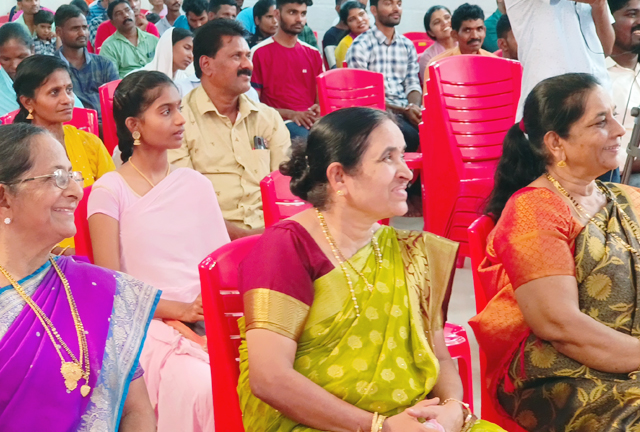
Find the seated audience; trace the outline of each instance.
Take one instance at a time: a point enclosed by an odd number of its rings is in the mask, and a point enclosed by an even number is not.
[[[149,10],[147,15],[152,14],[153,14],[157,15],[160,19],[165,17],[166,16],[168,12],[168,8],[166,4],[165,4],[163,0],[149,0],[149,4],[153,7]]]
[[[323,53],[326,55],[326,51],[327,47],[331,46],[336,47],[339,43],[349,32],[349,28],[340,18],[338,22],[338,23],[330,28],[326,31],[323,37],[322,42]],[[347,0],[336,0],[335,9],[339,18],[340,16],[340,10],[342,6]],[[366,9],[366,6],[363,7]]]
[[[136,26],[141,30],[157,37],[161,36],[155,24],[148,21],[142,13],[140,9],[141,0],[127,0],[133,10],[135,18]],[[99,53],[105,40],[116,32],[116,28],[110,20],[108,20],[99,25],[96,35],[94,45],[95,50]]]
[[[453,38],[457,43],[456,47],[448,50],[434,57],[427,66],[424,72],[424,88],[426,93],[426,82],[429,78],[429,65],[430,65],[442,59],[459,55],[477,55],[493,57],[497,57],[496,55],[482,49],[481,47],[485,37],[486,29],[484,25],[484,14],[482,10],[479,6],[466,3],[456,9],[452,16],[451,23],[452,29],[451,34]]]
[[[250,35],[247,39],[250,48],[252,48],[259,43],[268,38],[274,36],[278,29],[278,21],[275,16],[276,4],[275,0],[259,0],[253,7],[254,20],[256,28],[255,33]]]
[[[163,73],[174,81],[187,78],[195,72],[193,66],[193,33],[187,30],[180,28],[169,28],[160,39],[153,60],[141,69],[148,71],[158,71]]]
[[[17,23],[7,23],[0,27],[0,116],[3,116],[21,108],[17,101],[17,97],[13,85],[18,65],[25,59],[33,54],[33,39],[28,33],[25,27]],[[74,107],[84,107],[79,99],[74,94]]]
[[[114,111],[123,163],[119,170],[103,177],[93,186],[88,204],[88,216],[95,263],[109,269],[124,272],[163,291],[150,326],[140,360],[153,408],[156,413],[159,431],[213,431],[212,392],[209,359],[203,345],[206,341],[199,337],[187,326],[192,326],[199,334],[204,335],[202,306],[198,265],[208,254],[230,241],[213,186],[203,175],[191,169],[171,167],[167,160],[167,150],[180,147],[185,121],[180,112],[181,99],[170,78],[159,72],[140,71],[127,76],[118,87],[114,96]],[[179,221],[183,229],[163,229]]]
[[[388,110],[393,112],[407,142],[407,151],[412,152],[416,151],[419,147],[418,125],[421,121],[422,117],[421,107],[422,103],[422,94],[418,76],[419,69],[416,50],[414,44],[394,28],[400,24],[402,13],[402,0],[371,0],[371,11],[376,19],[375,25],[356,39],[348,51],[346,60],[349,68],[364,69],[384,74],[386,104]]]
[[[241,335],[239,393],[245,431],[367,431],[410,432],[448,431],[497,432],[503,429],[471,416],[462,400],[463,389],[456,367],[447,350],[443,334],[442,303],[454,273],[458,244],[430,233],[407,231],[377,224],[380,219],[403,215],[407,210],[405,190],[413,175],[403,160],[405,142],[392,114],[371,108],[348,108],[326,115],[312,128],[308,141],[295,144],[291,160],[280,169],[291,178],[291,192],[315,206],[267,229],[239,268],[239,289],[243,296],[245,316],[238,321]],[[426,417],[430,419],[425,425],[418,420]]]
[[[72,0],[69,4],[75,6],[79,9],[80,9],[84,16],[87,17],[89,13],[89,7],[87,3],[83,0]],[[57,12],[59,10],[56,10],[56,14]]]
[[[491,52],[495,52],[500,48],[498,43],[499,35],[497,31],[497,24],[501,17],[506,16],[507,10],[506,12],[505,0],[496,0],[497,7],[496,11],[485,20],[486,34],[482,47],[484,50]]]
[[[640,381],[637,373],[640,345],[636,332],[638,318],[634,312],[638,303],[638,254],[640,238],[636,222],[640,216],[640,190],[625,185],[596,182],[596,178],[616,167],[620,140],[625,131],[613,114],[615,106],[607,92],[592,75],[572,73],[549,78],[537,84],[526,99],[523,120],[508,131],[497,170],[495,187],[486,212],[497,220],[496,228],[489,235],[485,258],[478,271],[485,289],[497,294],[472,322],[479,343],[487,355],[487,378],[492,399],[497,400],[504,411],[528,431],[596,430],[604,432],[631,431],[640,425],[640,407],[632,402]]]
[[[419,56],[419,73],[420,83],[424,82],[424,73],[427,66],[434,57],[444,52],[457,46],[457,42],[451,35],[452,30],[451,25],[451,13],[449,9],[444,6],[433,6],[427,12],[424,17],[424,25],[427,35],[435,42],[430,46]]]
[[[620,168],[624,168],[627,157],[626,150],[629,143],[634,125],[634,117],[630,115],[631,108],[640,106],[640,83],[637,78],[640,73],[640,65],[638,61],[640,49],[640,0],[610,0],[609,5],[615,20],[613,26],[616,36],[611,57],[605,59],[613,90],[613,100],[616,106],[616,119],[625,127],[626,132],[621,141],[621,150],[618,154],[618,160]],[[640,188],[640,176],[632,173],[630,184]],[[637,162],[634,166],[633,172],[640,172],[640,167]]]
[[[21,3],[22,0],[17,0],[15,5],[10,9],[9,16],[9,22],[12,22],[15,14],[20,11],[22,6]]]
[[[117,31],[105,41],[100,51],[100,55],[114,62],[121,78],[132,71],[148,64],[152,59],[155,53],[155,49],[158,42],[158,38],[146,32],[142,31],[135,25],[133,11],[126,0],[115,0],[109,5],[108,14],[111,23],[116,27]]]
[[[42,9],[40,5],[40,0],[21,0],[21,13],[17,14],[13,21],[22,25],[26,27],[31,35],[35,38],[36,32],[36,25],[34,21],[34,16]]]
[[[507,59],[518,60],[518,46],[512,31],[508,16],[504,14],[498,21],[497,27],[498,41],[498,46],[502,52],[502,57]]]
[[[349,29],[349,34],[347,35],[341,40],[336,48],[335,53],[336,64],[338,68],[342,68],[345,60],[347,51],[357,37],[361,34],[369,30],[369,23],[367,14],[365,9],[359,1],[355,0],[350,0],[343,4],[340,11],[341,21],[342,22],[346,23]]]
[[[192,31],[192,32],[203,25],[208,22],[208,2],[205,0],[184,0],[182,8],[186,15],[182,15],[174,22],[174,27],[183,28]]]
[[[322,60],[318,50],[299,40],[298,36],[302,31],[306,23],[307,6],[310,0],[276,0],[277,7],[276,14],[279,27],[277,33],[272,37],[255,46],[251,51],[251,59],[253,63],[253,73],[251,77],[251,84],[258,92],[262,102],[278,111],[287,124],[291,137],[306,137],[309,129],[319,117],[320,111],[317,101],[316,76],[322,73]]]
[[[177,19],[181,16],[181,12],[182,0],[164,0],[165,4],[165,7],[167,11],[165,16],[156,24],[156,26],[160,35],[163,35],[165,31],[172,27]]]
[[[210,0],[208,10],[208,20],[211,21],[215,19],[223,18],[228,19],[235,19],[237,15],[238,11],[237,4],[235,0]]]
[[[158,21],[160,21],[161,18],[156,14],[152,13],[148,13],[145,17],[149,22],[157,25]]]
[[[74,92],[81,101],[85,108],[95,109],[101,122],[102,117],[99,93],[99,87],[120,78],[113,62],[108,59],[88,52],[87,47],[87,25],[86,20],[80,9],[70,5],[63,5],[58,8],[55,15],[56,25],[56,32],[62,44],[61,48],[57,51],[57,55],[69,65]]]
[[[54,55],[56,48],[56,39],[55,35],[52,31],[52,25],[54,21],[54,14],[45,10],[41,10],[34,15],[34,23],[36,26],[34,41],[34,53],[44,55]]]
[[[87,17],[88,24],[92,20],[99,17],[104,17],[106,20],[106,11],[110,0],[98,0],[92,2],[89,7],[89,13]]]
[[[260,233],[264,227],[264,222],[259,182],[286,159],[290,144],[289,134],[278,113],[264,104],[252,102],[244,94],[250,87],[250,77],[253,69],[249,56],[250,51],[243,36],[244,30],[239,22],[220,19],[209,22],[198,31],[194,39],[194,64],[197,75],[203,83],[183,99],[183,114],[186,119],[184,139],[181,148],[169,151],[169,161],[177,166],[190,167],[205,175],[213,184],[231,239],[247,235]],[[260,143],[259,137],[264,140],[264,144]]]
[[[87,18],[89,34],[89,41],[94,50],[97,54],[99,51],[95,46],[95,42],[97,37],[97,33],[100,25],[109,20],[107,12],[108,5],[115,0],[99,0],[101,1],[96,1],[91,5],[89,15]],[[95,7],[100,5],[99,10]]]
[[[156,430],[155,418],[138,362],[147,327],[152,318],[159,293],[156,289],[122,273],[118,273],[64,256],[54,257],[49,251],[62,240],[76,233],[73,210],[83,196],[82,174],[74,171],[60,143],[44,129],[26,124],[0,126],[0,242],[0,286],[13,286],[0,294],[2,321],[0,328],[0,414],[0,430],[7,431],[73,431],[83,430],[133,432],[152,432]]]
[[[29,123],[47,129],[64,147],[74,170],[82,173],[85,187],[89,186],[106,173],[116,169],[110,155],[102,142],[97,136],[79,129],[71,125],[62,125],[72,119],[73,109],[73,85],[67,63],[55,56],[34,55],[22,61],[18,67],[14,82],[14,88],[20,104],[20,110],[14,119],[14,123]],[[68,239],[60,245],[64,248],[74,248],[73,239]]]

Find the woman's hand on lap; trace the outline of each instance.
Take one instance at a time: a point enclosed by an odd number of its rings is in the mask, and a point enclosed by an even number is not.
[[[459,432],[462,428],[464,424],[464,413],[461,405],[455,401],[451,401],[444,405],[439,405],[439,398],[423,401],[405,411],[405,413],[415,419],[421,418],[428,419],[433,419],[442,425],[447,432]]]
[[[438,408],[445,408],[438,405],[440,401],[438,397],[433,399],[425,400],[418,403],[404,412],[388,418],[384,423],[383,432],[412,432],[416,431],[425,432],[436,432],[438,431],[418,421],[419,418],[430,419],[436,419],[436,414],[440,414]],[[459,429],[449,429],[443,424],[447,432],[459,432],[462,425],[462,421]]]
[[[202,301],[201,295],[197,295],[199,296],[191,303],[184,303],[184,307],[181,314],[179,318],[180,321],[192,323],[199,321],[203,321],[204,319]]]

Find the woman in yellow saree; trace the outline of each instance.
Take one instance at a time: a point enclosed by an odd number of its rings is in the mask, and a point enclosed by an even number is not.
[[[458,244],[428,233],[403,231],[381,226],[375,221],[407,212],[406,188],[412,176],[403,159],[405,143],[401,132],[386,112],[365,108],[349,108],[326,116],[312,128],[307,144],[295,147],[290,161],[281,170],[292,177],[291,190],[315,206],[266,230],[259,242],[240,267],[240,285],[244,300],[245,317],[239,321],[243,338],[240,351],[241,373],[238,387],[246,430],[263,432],[360,431],[369,432],[459,431],[490,432],[503,430],[469,415],[462,403],[462,386],[443,339],[441,305],[453,273]]]
[[[524,121],[510,129],[504,142],[504,150],[496,175],[496,186],[487,211],[499,219],[488,239],[487,256],[478,270],[485,287],[494,290],[495,295],[485,308],[472,322],[478,341],[487,354],[487,376],[496,405],[528,431],[620,432],[640,430],[640,326],[638,278],[640,267],[640,234],[638,218],[640,191],[628,186],[596,181],[597,177],[617,167],[616,158],[625,130],[614,117],[614,107],[609,96],[593,76],[585,74],[567,74],[545,80],[538,84],[527,98],[524,109]]]

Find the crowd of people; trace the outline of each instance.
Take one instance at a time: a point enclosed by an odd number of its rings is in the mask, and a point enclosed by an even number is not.
[[[0,139],[0,431],[214,431],[210,361],[197,265],[211,252],[241,237],[260,236],[237,273],[245,315],[237,321],[241,336],[238,392],[245,430],[254,432],[358,431],[369,432],[505,432],[500,426],[477,418],[463,399],[463,387],[445,343],[443,330],[458,251],[456,243],[429,233],[399,230],[377,222],[411,213],[414,175],[404,161],[403,153],[420,151],[419,125],[431,114],[422,107],[432,66],[453,56],[500,58],[522,64],[522,88],[514,125],[508,130],[485,213],[495,222],[478,275],[492,300],[470,323],[488,360],[485,382],[496,410],[530,432],[636,430],[640,425],[640,315],[638,309],[640,266],[640,189],[640,163],[631,164],[631,186],[619,184],[634,123],[630,110],[640,104],[640,0],[497,0],[495,12],[487,18],[479,5],[431,6],[424,13],[424,32],[433,42],[422,52],[398,30],[403,11],[402,0],[335,0],[336,19],[320,40],[306,22],[312,0],[261,0],[245,8],[243,0],[152,0],[144,11],[139,0],[74,0],[52,12],[35,0],[19,0],[0,30]],[[363,69],[383,74],[386,111],[354,106],[321,116],[315,77],[331,68]],[[291,192],[312,206],[266,230],[259,182],[275,170],[289,177]],[[75,255],[76,209],[85,194],[93,264]],[[96,110],[99,126],[97,135],[70,124],[78,107]],[[118,144],[112,155],[101,141],[104,116],[114,116]],[[119,80],[109,112],[100,104],[99,87]]]

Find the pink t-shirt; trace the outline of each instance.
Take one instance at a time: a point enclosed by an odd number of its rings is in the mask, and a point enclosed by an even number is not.
[[[273,108],[289,109],[297,111],[305,111],[316,103],[316,76],[322,73],[322,61],[319,51],[313,47],[299,40],[293,49],[285,47],[278,43],[273,38],[269,38],[252,48],[253,73],[251,79],[252,86],[261,93],[260,101]]]
[[[440,42],[435,41],[432,45],[425,50],[419,57],[419,73],[420,83],[424,83],[425,70],[428,65],[433,58],[447,50],[444,46],[439,43]]]

